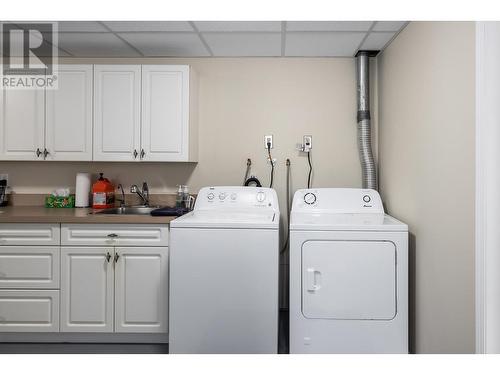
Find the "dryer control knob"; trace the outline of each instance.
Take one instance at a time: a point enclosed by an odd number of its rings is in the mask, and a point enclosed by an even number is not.
[[[261,191],[257,193],[256,198],[258,202],[263,202],[265,200],[266,196],[264,192]]]
[[[212,193],[211,193],[207,194],[208,201],[209,200],[213,200],[214,198],[214,194]]]
[[[307,204],[311,205],[315,203],[317,198],[316,199],[316,195],[313,193],[306,193],[304,197],[304,202]]]
[[[219,197],[220,200],[224,200],[226,197],[226,193],[221,193],[220,192]]]

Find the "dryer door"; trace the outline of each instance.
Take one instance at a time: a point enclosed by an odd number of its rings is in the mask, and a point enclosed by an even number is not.
[[[345,241],[323,240],[311,240],[303,243],[302,248],[302,308],[303,314],[306,318],[364,320],[392,320],[396,314],[396,248],[393,242],[387,241]]]

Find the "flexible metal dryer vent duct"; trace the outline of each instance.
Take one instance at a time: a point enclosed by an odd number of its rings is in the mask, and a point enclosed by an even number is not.
[[[363,188],[373,189],[378,190],[377,177],[377,171],[372,151],[371,138],[371,124],[370,107],[369,84],[369,57],[377,54],[372,51],[360,51],[356,56],[357,90],[357,112],[358,134],[358,146],[362,172],[362,184]]]

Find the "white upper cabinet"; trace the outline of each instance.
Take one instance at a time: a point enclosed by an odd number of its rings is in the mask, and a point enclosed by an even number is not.
[[[58,88],[54,90],[46,90],[46,160],[87,161],[92,161],[92,85],[93,65],[60,65],[58,71]]]
[[[21,89],[4,89],[0,91],[1,106],[0,121],[0,159],[5,160],[43,160],[44,138],[44,110],[45,92],[43,89],[39,90]]]
[[[141,160],[146,161],[188,161],[194,158],[189,148],[191,132],[195,130],[190,128],[190,70],[188,66],[170,65],[142,65],[142,99]]]
[[[140,150],[141,92],[141,65],[94,65],[94,130],[93,155],[95,161],[136,161],[140,160],[139,154]]]
[[[180,162],[196,162],[198,155],[197,102],[197,81],[195,72],[188,65],[59,65],[58,88],[51,90],[0,90],[0,160],[111,161]]]

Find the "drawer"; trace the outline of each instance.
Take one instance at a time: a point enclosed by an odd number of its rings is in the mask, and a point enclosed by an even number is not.
[[[109,224],[104,225],[88,224],[62,224],[61,229],[61,242],[63,246],[164,246],[168,246],[168,225],[132,224]]]
[[[60,224],[19,224],[11,223],[3,224],[0,224],[0,245],[60,245]]]
[[[55,290],[0,290],[0,332],[59,332],[59,291]]]
[[[59,289],[60,264],[59,247],[29,246],[0,246],[0,288],[15,289]]]

